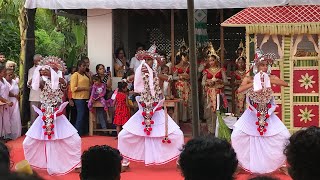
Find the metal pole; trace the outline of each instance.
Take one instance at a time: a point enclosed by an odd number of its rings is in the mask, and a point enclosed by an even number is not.
[[[197,68],[196,51],[195,32],[195,28],[194,7],[194,0],[187,0],[188,2],[188,30],[189,50],[190,70],[191,94],[192,92],[192,123],[193,137],[196,137],[200,135],[199,122],[199,107],[198,86]]]
[[[224,27],[222,26],[221,25],[224,21],[223,9],[221,9],[220,12],[220,48],[221,48],[220,52],[221,66],[224,66],[224,57],[225,53],[224,55],[225,50],[224,43]]]

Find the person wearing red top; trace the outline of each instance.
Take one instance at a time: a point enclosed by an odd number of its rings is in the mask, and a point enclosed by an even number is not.
[[[235,62],[236,64],[237,70],[232,74],[233,80],[235,87],[235,89],[238,89],[239,87],[246,75],[245,62],[246,60],[244,56],[240,56],[242,57],[237,58]],[[238,91],[235,91],[235,96],[236,104],[235,111],[234,111],[236,116],[240,117],[244,110],[245,104],[245,97],[246,97],[244,93],[238,93]]]
[[[217,95],[221,95],[223,92],[224,85],[226,81],[226,77],[224,69],[219,66],[219,58],[215,53],[214,48],[209,54],[207,61],[208,66],[207,67],[203,72],[202,84],[204,88],[205,95],[205,99],[204,118],[206,119],[208,127],[208,131],[211,133],[215,133],[215,121],[216,117],[215,115],[217,108]]]
[[[187,121],[191,116],[190,111],[191,113],[190,94],[191,96],[190,74],[189,76],[190,71],[188,58],[188,54],[185,52],[181,52],[180,54],[181,60],[178,64],[174,66],[172,71],[173,73],[173,79],[177,81],[175,82],[174,86],[176,91],[176,97],[183,100],[183,115],[182,119],[183,121]]]
[[[114,123],[116,126],[117,133],[118,135],[121,130],[123,125],[129,120],[130,116],[130,110],[128,101],[127,90],[128,92],[127,83],[125,82],[119,82],[118,85],[118,91],[114,102],[115,106],[115,110]]]

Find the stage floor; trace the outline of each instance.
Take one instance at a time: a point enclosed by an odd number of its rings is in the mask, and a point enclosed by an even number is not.
[[[132,162],[130,166],[131,167],[130,171],[121,174],[121,179],[124,180],[151,180],[149,179],[158,180],[166,179],[173,180],[184,180],[180,172],[176,167],[175,161],[174,161],[167,164],[159,166],[150,166],[146,167],[143,163],[138,163]],[[94,136],[90,137],[82,137],[82,149],[85,150],[94,145],[103,145],[105,144],[113,147],[117,147],[117,141],[114,137],[104,136]],[[11,158],[14,163],[18,162],[24,159],[22,144],[24,136],[13,141],[9,141],[7,144],[11,152]],[[66,175],[62,176],[49,176],[46,171],[40,170],[35,171],[46,180],[79,180],[79,173],[70,173]],[[250,177],[255,176],[245,173],[243,174],[238,174],[235,180],[246,180]],[[291,180],[291,178],[280,173],[274,173],[271,175],[283,180]]]

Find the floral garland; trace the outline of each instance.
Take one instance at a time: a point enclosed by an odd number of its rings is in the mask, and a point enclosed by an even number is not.
[[[55,109],[48,107],[50,108],[42,108],[41,110],[43,113],[42,119],[44,123],[45,124],[41,127],[44,129],[45,129],[44,135],[47,135],[49,140],[50,138],[51,140],[52,135],[54,135],[54,130],[53,132],[54,126],[53,122],[54,120],[54,113],[58,111],[58,108],[53,108]],[[63,113],[64,112],[59,112],[55,114],[57,117],[62,115]]]
[[[152,120],[153,114],[154,114],[153,110],[158,104],[161,99],[162,95],[162,91],[159,84],[159,79],[154,68],[156,67],[153,67],[153,74],[154,80],[153,82],[155,94],[154,97],[151,93],[150,87],[149,84],[149,74],[148,72],[144,72],[142,73],[144,84],[144,90],[141,94],[141,96],[140,103],[143,109],[142,116],[144,117],[144,121],[141,124],[145,126],[144,131],[147,135],[150,135],[152,130],[152,125],[154,124],[154,120]],[[166,133],[164,139],[161,141],[164,143],[171,143],[170,139],[169,141],[167,130],[167,126],[166,128]],[[147,67],[142,67],[145,68]]]
[[[62,100],[63,92],[59,89],[55,90],[50,87],[51,82],[48,78],[48,80],[45,80],[45,84],[43,89],[41,91],[40,98],[41,106],[41,110],[43,114],[42,117],[44,124],[42,127],[45,130],[44,135],[48,136],[48,139],[51,139],[54,134],[54,126],[53,122],[55,118],[54,117],[54,113],[56,113],[56,117],[60,116],[64,113],[62,112],[57,112],[58,110],[57,105],[62,102]]]
[[[270,102],[271,102],[272,97],[272,93],[273,93],[271,88],[265,88],[260,92],[254,92],[253,89],[250,89],[249,93],[249,97],[252,102],[253,107],[257,110],[257,114],[256,115],[258,120],[257,120],[255,124],[258,126],[257,130],[260,134],[261,136],[265,134],[263,133],[266,133],[268,124],[267,121],[270,116],[268,113],[269,110],[272,106]],[[250,107],[249,108],[252,110]]]

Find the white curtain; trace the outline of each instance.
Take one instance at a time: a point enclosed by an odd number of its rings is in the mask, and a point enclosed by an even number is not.
[[[120,8],[125,9],[187,9],[187,0],[26,0],[25,7],[31,9],[36,8],[59,9],[116,9]],[[211,9],[234,8],[259,7],[265,7],[289,5],[320,5],[320,0],[195,0],[195,9]]]

